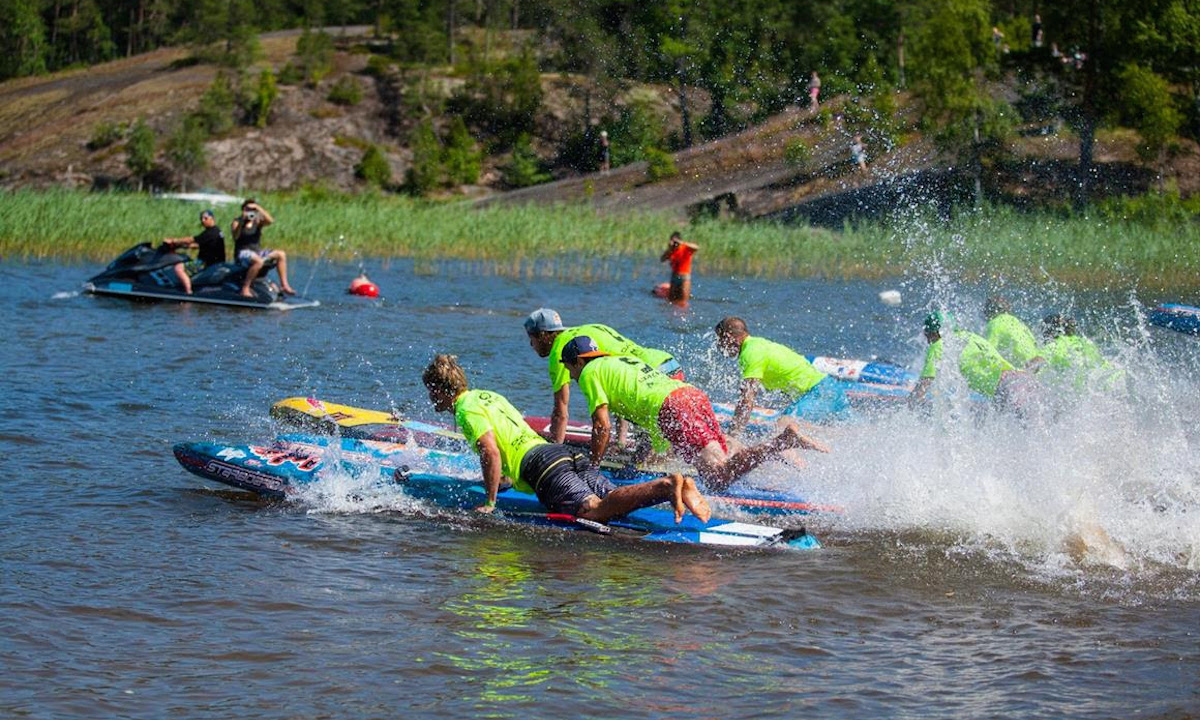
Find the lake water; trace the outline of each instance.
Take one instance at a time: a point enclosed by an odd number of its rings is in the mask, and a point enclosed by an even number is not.
[[[499,390],[529,413],[549,414],[545,367],[526,344],[521,318],[539,305],[557,308],[568,324],[603,321],[642,342],[678,352],[691,379],[721,401],[735,397],[735,366],[712,351],[710,327],[725,314],[746,317],[753,331],[807,352],[916,363],[924,351],[919,322],[929,302],[945,302],[972,322],[986,290],[928,278],[893,282],[751,281],[699,276],[689,310],[674,309],[647,294],[660,269],[617,266],[601,284],[492,276],[473,266],[368,262],[385,298],[376,303],[343,294],[356,267],[297,262],[292,282],[324,305],[287,314],[127,302],[74,292],[99,266],[4,262],[0,267],[6,338],[0,348],[4,395],[0,650],[0,715],[44,718],[695,717],[965,717],[1174,718],[1200,714],[1200,340],[1139,324],[1138,305],[1124,289],[1082,294],[1047,285],[1012,296],[1027,321],[1065,306],[1130,373],[1129,394],[1092,396],[1035,425],[972,413],[950,403],[928,418],[897,410],[826,434],[835,451],[800,470],[768,466],[756,480],[785,485],[844,511],[804,520],[827,545],[822,551],[731,553],[516,528],[440,514],[399,496],[385,507],[328,501],[270,506],[232,497],[178,467],[170,446],[186,439],[264,440],[274,435],[266,414],[274,400],[301,394],[434,419],[418,379],[434,351],[458,353],[475,386]],[[905,294],[901,306],[885,307],[876,294],[896,287]],[[587,415],[577,392],[572,416]]]

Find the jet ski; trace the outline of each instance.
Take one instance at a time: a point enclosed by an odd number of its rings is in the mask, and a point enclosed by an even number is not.
[[[247,268],[239,263],[222,263],[208,266],[191,277],[193,293],[189,295],[179,285],[173,266],[190,260],[189,256],[164,249],[157,249],[147,242],[130,248],[109,264],[105,270],[87,281],[83,288],[85,292],[102,295],[151,300],[168,300],[260,309],[285,310],[319,305],[318,301],[283,294],[277,285],[265,276],[274,266],[274,261],[267,261],[251,286],[254,297],[243,297],[240,292]]]

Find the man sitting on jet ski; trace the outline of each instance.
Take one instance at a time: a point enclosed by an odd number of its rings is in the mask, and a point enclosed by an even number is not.
[[[225,262],[225,238],[218,226],[213,211],[208,208],[199,214],[203,230],[194,237],[164,238],[160,251],[175,252],[181,248],[198,248],[199,268],[189,262],[182,262],[174,265],[174,272],[180,284],[188,295],[192,294],[191,275],[206,267]]]
[[[265,249],[260,247],[262,229],[273,223],[273,217],[252,198],[243,202],[241,215],[233,221],[231,227],[235,245],[234,250],[235,260],[248,267],[240,294],[245,297],[254,297],[250,289],[253,282],[263,269],[266,261],[275,260],[282,293],[289,296],[296,294],[289,284],[287,276],[287,257],[285,251]]]

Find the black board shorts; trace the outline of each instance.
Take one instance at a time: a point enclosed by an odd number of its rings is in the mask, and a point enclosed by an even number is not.
[[[542,444],[528,451],[522,460],[520,470],[521,479],[533,487],[537,498],[551,511],[576,515],[583,501],[593,495],[603,498],[616,488],[607,478],[591,466],[587,455],[570,446],[559,444]]]

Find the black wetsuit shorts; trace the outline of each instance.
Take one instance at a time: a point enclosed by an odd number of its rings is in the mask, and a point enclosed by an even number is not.
[[[539,500],[551,511],[576,515],[581,504],[592,494],[604,499],[615,487],[605,476],[591,466],[587,455],[570,446],[559,444],[542,444],[528,451],[522,461],[520,469],[521,478],[533,487]]]

